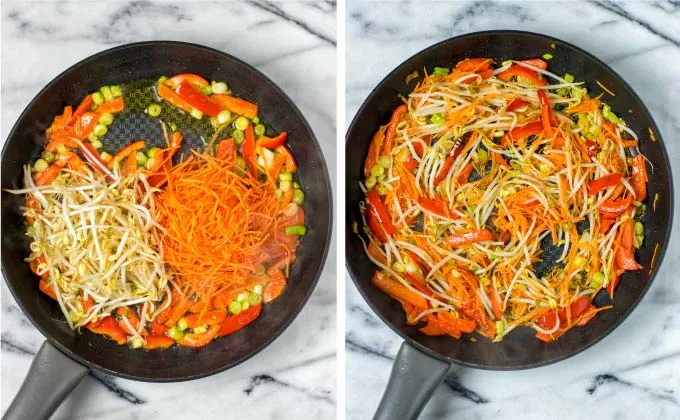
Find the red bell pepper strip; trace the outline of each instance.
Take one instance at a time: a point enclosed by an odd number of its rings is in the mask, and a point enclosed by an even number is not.
[[[245,131],[245,140],[242,147],[242,154],[245,161],[248,167],[250,173],[252,177],[257,178],[257,163],[256,148],[254,134],[252,124],[248,124],[248,125]]]
[[[413,292],[399,282],[385,275],[380,271],[376,271],[371,281],[379,290],[400,301],[408,303],[422,310],[427,309],[428,307],[427,300],[421,296]]]
[[[145,342],[143,348],[147,350],[158,349],[162,349],[171,347],[176,342],[171,338],[164,335],[151,335],[146,337],[145,338]]]
[[[469,320],[457,317],[453,315],[446,312],[439,312],[438,316],[440,323],[445,325],[449,324],[453,326],[457,329],[464,333],[471,333],[475,331],[477,324],[474,320]]]
[[[283,155],[279,153],[277,153],[273,161],[272,165],[270,169],[270,177],[275,181],[277,180],[280,173],[283,168],[286,161],[286,157]]]
[[[36,186],[40,186],[50,184],[57,176],[61,170],[65,165],[65,163],[56,162],[51,165],[44,171],[39,173],[34,176],[34,182]]]
[[[391,219],[387,210],[382,202],[378,193],[374,188],[366,193],[368,209],[371,213],[372,211],[376,217],[377,221],[387,234],[392,235],[396,233],[396,229],[392,223]]]
[[[629,195],[625,198],[614,200],[608,200],[602,203],[599,209],[602,217],[609,218],[616,218],[627,210],[631,205],[633,201],[632,196]]]
[[[282,154],[285,158],[285,162],[284,166],[287,172],[293,173],[297,171],[298,167],[295,159],[292,153],[289,148],[285,145],[281,145],[275,149],[277,153]]]
[[[64,111],[61,117],[56,117],[54,122],[53,125],[53,129],[55,125],[54,123],[57,123],[57,119],[58,121],[63,123],[62,124],[60,128],[65,129],[73,113],[73,110],[71,105],[64,107]]]
[[[88,137],[90,133],[92,133],[97,124],[100,117],[100,114],[96,112],[85,112],[76,121],[74,129],[75,137],[82,140]]]
[[[598,232],[601,234],[606,234],[611,226],[615,223],[615,219],[611,218],[604,218],[604,217],[600,219],[600,226]]]
[[[506,110],[508,112],[513,112],[529,104],[529,102],[519,98],[514,98],[507,107]]]
[[[385,138],[385,133],[386,129],[381,128],[380,130],[376,131],[369,145],[369,149],[366,157],[364,163],[364,176],[369,177],[371,173],[371,170],[378,160],[381,154]]]
[[[540,327],[544,329],[550,330],[554,328],[557,322],[558,316],[556,310],[549,310],[544,312],[536,318],[536,324]]]
[[[550,103],[544,90],[539,90],[538,93],[539,101],[541,108],[541,117],[543,129],[547,137],[553,137],[554,133],[552,126],[555,122],[555,120]]]
[[[498,293],[494,287],[491,287],[490,294],[490,298],[492,309],[493,314],[496,320],[502,319],[503,313],[502,302]]]
[[[521,62],[543,70],[547,70],[548,66],[548,62],[540,58],[535,58],[533,59],[521,60]]]
[[[456,338],[460,338],[461,334],[459,331],[457,333],[452,329],[448,332],[443,329],[438,320],[435,314],[428,314],[423,318],[427,323],[427,325],[419,330],[422,333],[429,336],[435,336],[450,335]]]
[[[481,229],[483,230],[472,231],[464,233],[456,234],[451,235],[446,238],[446,243],[453,247],[458,247],[468,245],[479,242],[486,241],[493,239],[493,233],[487,229]]]
[[[630,219],[623,223],[622,223],[620,228],[618,248],[615,257],[617,266],[625,270],[637,270],[643,267],[637,263],[634,257],[634,221]]]
[[[155,321],[150,324],[151,334],[154,335],[162,335],[166,333],[170,328],[170,327],[164,325],[158,322]]]
[[[283,292],[287,284],[287,280],[285,276],[281,270],[278,270],[278,275],[273,279],[267,283],[264,289],[263,294],[263,301],[265,304],[270,302],[274,300],[280,296]]]
[[[637,201],[641,201],[645,200],[647,193],[647,182],[648,180],[646,171],[645,160],[642,155],[637,155],[632,158],[632,174],[630,182],[632,187],[635,192],[635,197]]]
[[[202,313],[198,313],[184,317],[186,321],[188,328],[196,328],[201,326],[210,325],[221,324],[226,317],[227,316],[227,312],[225,308],[218,308]]]
[[[128,145],[118,151],[113,158],[108,164],[108,168],[111,169],[119,165],[122,160],[127,157],[137,152],[145,147],[145,140],[139,140]]]
[[[186,334],[179,340],[176,342],[179,344],[186,347],[201,347],[206,345],[213,341],[217,335],[220,329],[220,325],[216,324],[209,327],[208,331],[200,334],[194,333]]]
[[[511,80],[515,76],[525,79],[537,86],[543,86],[546,84],[546,80],[540,76],[537,72],[525,67],[517,65],[512,65],[508,70],[501,72],[496,76],[502,80],[507,81]]]
[[[159,83],[157,86],[157,92],[160,97],[168,102],[173,106],[189,114],[193,111],[193,107],[185,101],[180,97],[171,89],[164,83]]]
[[[511,130],[504,135],[501,141],[501,145],[505,146],[511,144],[520,139],[528,137],[532,135],[537,135],[541,133],[544,129],[542,121],[535,121],[522,126],[516,127]]]
[[[592,157],[596,156],[599,151],[599,146],[594,141],[590,140],[586,140],[585,145],[586,145],[587,155],[592,158]]]
[[[448,174],[457,157],[459,156],[462,150],[467,144],[472,136],[472,132],[467,132],[462,136],[456,139],[452,148],[449,152],[442,166],[435,177],[434,182],[435,187],[444,180]]]
[[[266,137],[262,137],[258,139],[257,144],[259,147],[263,147],[269,149],[274,149],[279,146],[284,145],[287,141],[287,132],[283,132],[276,136],[272,138]]]
[[[463,60],[456,64],[456,69],[462,72],[476,72],[480,70],[485,70],[490,67],[491,59],[487,58],[469,58],[464,60]]]
[[[91,323],[87,325],[87,328],[93,332],[99,334],[107,335],[119,345],[125,344],[127,340],[125,332],[118,324],[113,316],[107,316],[99,322],[95,324]]]
[[[251,119],[256,117],[258,113],[258,106],[255,104],[239,98],[227,95],[219,94],[214,94],[209,98],[220,105],[222,109],[228,110],[231,112],[245,117]]]
[[[375,213],[370,209],[365,213],[365,215],[367,224],[372,233],[383,243],[387,242],[388,238]]]
[[[420,206],[429,212],[437,214],[446,217],[451,217],[451,215],[447,205],[441,198],[437,197],[433,199],[423,197],[419,201]]]
[[[102,113],[115,113],[123,111],[125,107],[125,102],[123,97],[118,97],[109,102],[104,103],[95,109],[96,112]]]
[[[615,186],[620,183],[622,178],[622,174],[618,173],[613,173],[601,177],[588,183],[587,188],[589,197],[590,196],[594,195],[601,191],[611,187]]]
[[[41,291],[50,297],[55,300],[57,300],[57,297],[55,292],[52,286],[52,283],[47,280],[47,277],[43,277],[39,282],[39,290]]]
[[[203,87],[207,87],[210,83],[205,79],[198,75],[190,73],[183,73],[174,76],[165,80],[165,84],[173,89],[177,88],[181,83],[186,81],[192,85]]]
[[[90,110],[94,102],[92,95],[87,95],[81,103],[76,109],[66,123],[64,128],[68,128],[74,125],[79,118],[86,112]]]
[[[235,155],[235,142],[233,138],[223,139],[218,145],[216,152],[216,158],[220,160],[225,160],[233,158]]]
[[[399,123],[403,118],[407,111],[407,107],[404,103],[395,109],[388,124],[385,135],[385,140],[383,146],[383,154],[389,156],[390,156],[393,148],[396,136],[396,130]]]
[[[258,304],[253,306],[252,306],[236,315],[226,318],[219,329],[218,335],[221,337],[231,334],[242,329],[257,319],[261,313],[262,305]]]
[[[219,104],[212,101],[208,97],[187,81],[182,81],[176,89],[176,92],[179,97],[194,108],[209,116],[216,117],[222,110]]]
[[[581,296],[570,304],[569,309],[570,312],[568,321],[566,308],[560,310],[558,314],[563,325],[567,325],[567,324],[570,319],[572,324],[576,320],[583,314],[584,314],[591,304],[589,296]]]

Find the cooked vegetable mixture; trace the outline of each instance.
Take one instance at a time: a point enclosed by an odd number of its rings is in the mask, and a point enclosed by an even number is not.
[[[301,236],[306,234],[303,206],[305,196],[295,177],[297,165],[284,132],[271,137],[266,135],[268,129],[258,116],[258,106],[232,95],[225,82],[211,82],[195,74],[180,74],[170,78],[162,77],[154,84],[154,99],[144,109],[149,118],[160,118],[166,144],[165,148],[149,147],[143,139],[135,141],[117,151],[105,152],[103,140],[116,117],[125,118],[126,86],[106,86],[87,96],[75,110],[68,105],[46,132],[46,146],[40,158],[25,168],[25,188],[9,192],[26,195],[25,213],[31,253],[27,260],[33,272],[40,278],[39,289],[57,301],[70,328],[85,328],[133,348],[156,349],[179,345],[197,348],[241,329],[257,319],[263,305],[283,294]],[[175,125],[162,122],[168,105],[199,120],[209,119],[212,135],[204,151],[191,150],[191,156],[177,156],[184,136]]]
[[[575,326],[583,326],[605,307],[596,307],[591,301],[602,288],[612,297],[623,272],[642,268],[633,255],[644,241],[644,227],[640,220],[645,211],[647,177],[645,159],[638,149],[638,138],[600,97],[590,97],[585,87],[569,74],[559,76],[548,71],[548,57],[521,61],[509,60],[494,69],[492,60],[484,58],[462,60],[453,68],[435,67],[393,113],[391,120],[374,134],[365,162],[362,188],[367,198],[361,205],[365,232],[369,240],[363,243],[370,258],[378,267],[372,284],[402,303],[409,325],[421,325],[420,331],[429,335],[447,335],[458,338],[464,333],[476,332],[497,342],[520,325],[534,328],[537,338],[550,343]]]

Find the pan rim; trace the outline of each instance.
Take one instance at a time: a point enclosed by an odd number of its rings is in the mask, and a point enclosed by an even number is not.
[[[591,59],[600,65],[624,86],[631,94],[634,100],[638,102],[649,118],[668,170],[669,188],[669,210],[668,227],[664,240],[664,245],[657,256],[656,268],[638,297],[604,333],[591,342],[576,349],[549,360],[534,362],[516,366],[500,366],[465,362],[441,354],[418,342],[401,331],[395,326],[379,311],[375,308],[362,288],[357,274],[352,269],[346,252],[345,266],[357,290],[376,316],[394,332],[411,346],[436,359],[456,365],[475,369],[497,371],[503,371],[526,370],[545,366],[562,361],[578,354],[588,349],[602,340],[621,325],[630,315],[643,299],[658,274],[663,263],[671,236],[673,223],[674,198],[673,179],[669,156],[664,143],[662,134],[648,108],[632,87],[612,68],[597,57],[585,50],[571,43],[552,36],[528,31],[505,29],[490,30],[471,32],[459,35],[440,41],[413,54],[403,61],[386,75],[372,90],[356,112],[347,130],[345,138],[345,148],[347,149],[350,137],[361,116],[368,111],[368,103],[398,71],[407,66],[410,62],[443,46],[469,38],[500,35],[511,35],[537,38],[546,41],[557,42]],[[347,250],[347,238],[345,245]]]
[[[288,319],[282,324],[280,328],[258,347],[243,357],[239,359],[213,369],[189,375],[173,377],[160,377],[138,376],[116,371],[99,365],[77,354],[43,330],[23,304],[8,279],[8,275],[3,263],[1,267],[3,277],[15,301],[24,314],[38,331],[53,345],[70,358],[92,369],[121,378],[143,382],[158,383],[180,382],[202,378],[222,372],[243,363],[271,345],[293,322],[298,316],[316,288],[323,273],[332,241],[332,230],[334,223],[334,211],[331,179],[323,152],[316,135],[302,112],[289,96],[281,88],[262,72],[244,61],[228,53],[203,45],[189,42],[170,40],[150,40],[130,43],[120,45],[100,51],[83,59],[68,67],[48,82],[31,100],[25,107],[14,123],[7,137],[0,154],[0,160],[4,161],[6,150],[10,139],[14,137],[19,125],[35,102],[49,89],[74,70],[95,60],[101,59],[104,55],[141,47],[153,48],[166,46],[175,47],[187,47],[223,57],[247,68],[252,72],[263,79],[267,85],[283,98],[290,108],[300,119],[304,128],[308,131],[315,149],[319,151],[320,161],[324,176],[323,181],[327,184],[328,223],[325,235],[325,244],[318,268],[314,274],[314,280]]]

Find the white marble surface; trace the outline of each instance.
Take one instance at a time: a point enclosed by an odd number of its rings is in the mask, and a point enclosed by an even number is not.
[[[299,106],[319,138],[331,173],[335,179],[336,109],[336,8],[334,1],[287,2],[282,3],[251,1],[238,2],[74,1],[2,1],[2,137],[3,141],[20,113],[34,95],[55,76],[74,63],[98,51],[133,41],[167,39],[194,42],[222,50],[249,62],[274,80]],[[54,415],[54,419],[159,419],[274,418],[279,419],[336,418],[336,330],[335,321],[336,299],[335,251],[332,247],[324,273],[313,295],[293,324],[272,345],[242,365],[205,379],[173,384],[149,384],[102,376],[88,376]],[[43,338],[29,323],[15,303],[3,281],[2,290],[2,337],[1,406],[3,413],[16,393]],[[303,74],[302,69],[314,69]]]
[[[673,166],[676,199],[680,194],[680,76],[677,70],[680,60],[680,4],[676,1],[658,1],[653,3],[565,2],[466,1],[462,2],[385,2],[348,0],[347,13],[346,126],[372,88],[390,71],[405,59],[424,48],[446,38],[473,31],[496,29],[519,29],[548,34],[580,46],[604,60],[634,87],[652,113],[663,134]],[[641,304],[618,329],[596,346],[566,361],[533,370],[513,372],[496,372],[462,369],[440,386],[423,413],[422,419],[454,418],[459,419],[680,419],[680,282],[676,273],[680,270],[680,216],[676,205],[674,235],[657,279]],[[378,404],[401,340],[372,313],[346,274],[347,340],[346,414],[348,420],[369,419]]]

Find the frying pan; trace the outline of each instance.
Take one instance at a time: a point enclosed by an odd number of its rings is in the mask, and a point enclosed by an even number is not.
[[[101,52],[76,64],[51,81],[28,105],[11,131],[2,151],[2,215],[2,271],[13,296],[25,314],[47,339],[32,364],[27,378],[14,401],[5,414],[4,419],[46,419],[91,368],[128,379],[153,382],[183,381],[207,376],[230,368],[253,356],[269,344],[288,327],[307,300],[318,280],[327,254],[331,232],[332,202],[328,172],[316,138],[300,111],[279,87],[261,73],[242,61],[214,49],[187,43],[161,41],[129,44]],[[132,350],[86,330],[76,333],[68,327],[57,304],[38,290],[38,282],[23,260],[30,252],[20,207],[24,198],[6,193],[4,189],[22,187],[22,166],[37,158],[45,142],[44,131],[67,104],[78,104],[86,94],[104,85],[125,83],[140,78],[167,76],[183,72],[197,73],[211,80],[225,80],[236,94],[259,105],[261,118],[278,131],[288,131],[290,145],[299,165],[299,181],[306,194],[304,209],[307,219],[314,221],[301,242],[287,288],[277,300],[265,306],[259,319],[245,329],[198,349],[178,347],[160,351]],[[135,139],[142,138],[158,146],[163,143],[159,122],[138,113],[128,115],[113,124],[104,140],[106,150],[112,150]],[[201,141],[197,133],[185,132],[186,147],[202,147]]]
[[[420,52],[408,59],[383,79],[362,105],[349,128],[346,140],[346,264],[356,286],[373,311],[391,328],[405,340],[396,358],[387,387],[374,419],[415,419],[452,366],[457,365],[480,369],[501,370],[526,369],[550,364],[577,354],[602,339],[623,321],[640,301],[652,282],[664,254],[670,236],[673,200],[669,160],[659,131],[647,109],[628,84],[600,60],[575,46],[555,38],[527,32],[502,30],[472,33],[441,42]],[[555,56],[550,62],[550,70],[557,74],[572,73],[577,80],[585,80],[590,93],[599,94],[603,90],[596,84],[597,80],[616,94],[605,98],[615,113],[624,117],[629,126],[640,136],[641,150],[654,167],[647,189],[650,197],[659,196],[655,212],[649,210],[643,220],[645,227],[644,246],[637,252],[637,259],[646,269],[624,274],[612,303],[605,291],[598,294],[593,303],[599,307],[613,303],[613,309],[601,312],[584,327],[574,328],[553,343],[544,343],[534,337],[535,331],[527,327],[514,330],[498,344],[476,334],[477,342],[471,342],[466,336],[459,340],[445,337],[430,337],[418,332],[417,327],[406,325],[404,313],[399,303],[373,286],[370,280],[376,268],[364,253],[359,237],[351,229],[351,221],[361,221],[359,202],[365,199],[358,183],[362,180],[363,164],[373,132],[388,122],[394,108],[400,104],[399,95],[407,96],[415,83],[405,84],[406,75],[426,68],[430,74],[435,66],[451,66],[464,58],[489,57],[498,61],[539,57],[548,52]],[[653,270],[650,266],[656,243],[659,247]],[[650,140],[649,129],[655,133],[656,141]]]

